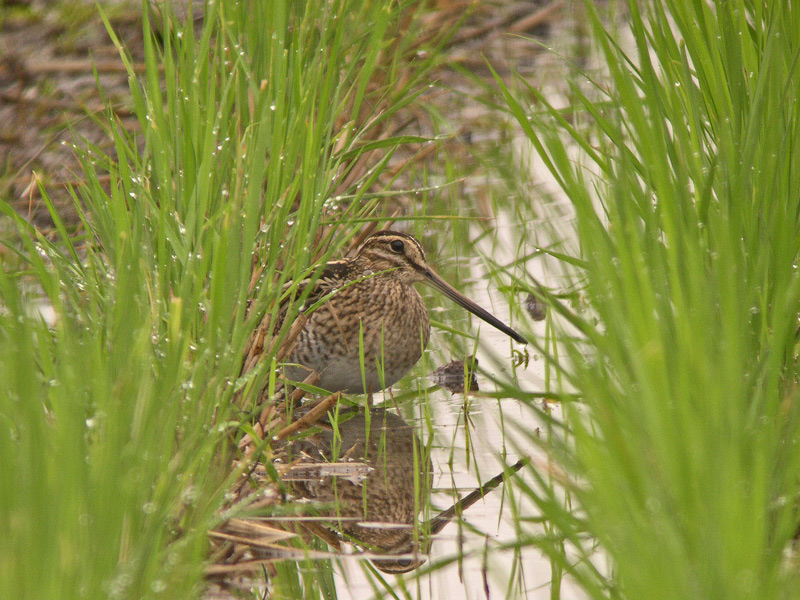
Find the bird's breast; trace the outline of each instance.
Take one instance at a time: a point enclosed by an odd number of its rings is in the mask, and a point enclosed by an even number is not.
[[[350,393],[375,392],[392,385],[406,374],[419,359],[429,340],[430,332],[429,316],[421,297],[412,284],[394,281],[386,277],[376,276],[343,286],[310,316],[299,338],[291,360],[322,374],[319,387],[329,390]],[[298,378],[301,374],[289,370],[289,377]],[[362,352],[364,368],[362,372]]]

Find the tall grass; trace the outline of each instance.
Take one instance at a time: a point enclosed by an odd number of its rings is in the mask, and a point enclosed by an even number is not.
[[[116,156],[105,156],[92,148],[82,151],[85,185],[74,191],[83,225],[70,231],[52,211],[57,231],[50,238],[29,226],[4,203],[0,207],[18,225],[19,236],[4,242],[17,253],[0,274],[3,307],[0,319],[0,461],[3,481],[0,490],[0,598],[187,598],[199,595],[208,544],[206,536],[223,504],[229,467],[228,440],[245,416],[230,407],[235,391],[256,381],[237,382],[243,347],[259,310],[274,305],[284,280],[308,274],[315,253],[343,244],[356,221],[376,215],[375,184],[399,138],[375,139],[393,113],[414,99],[413,91],[428,62],[420,61],[399,84],[392,79],[413,40],[413,5],[342,0],[316,3],[272,2],[208,3],[199,32],[166,9],[153,24],[149,4],[143,3],[146,60],[141,74],[119,45],[129,71],[132,106],[142,130],[126,133],[109,110],[106,126],[115,143]],[[297,569],[277,575],[276,588],[330,597],[331,587],[300,582]],[[55,321],[48,325],[30,307],[41,295],[54,307]],[[261,268],[258,289],[251,289],[252,256]],[[333,245],[330,225],[343,226]],[[250,297],[258,308],[246,317]]]
[[[579,317],[582,341],[568,345],[567,384],[581,395],[581,402],[564,404],[567,434],[555,435],[551,451],[568,471],[567,491],[578,507],[573,512],[547,474],[525,492],[537,502],[551,525],[549,536],[527,529],[520,543],[538,545],[593,598],[797,598],[792,542],[797,526],[800,421],[796,394],[800,281],[797,264],[800,235],[800,78],[797,71],[800,48],[797,7],[786,2],[689,2],[658,0],[651,3],[628,2],[632,49],[628,50],[617,32],[609,32],[589,2],[589,24],[608,75],[594,80],[576,73],[571,109],[558,109],[534,88],[528,90],[544,108],[530,115],[518,96],[502,86],[509,108],[575,209],[581,277],[585,277],[592,317]],[[562,305],[561,315],[577,318]]]

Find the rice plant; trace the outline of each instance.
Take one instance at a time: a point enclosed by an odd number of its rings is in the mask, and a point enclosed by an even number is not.
[[[798,417],[797,402],[797,341],[800,283],[797,272],[800,196],[798,173],[798,38],[796,6],[780,2],[628,2],[626,28],[634,36],[630,45],[587,2],[588,22],[606,74],[574,70],[569,108],[557,107],[533,86],[518,94],[498,80],[509,110],[574,208],[577,245],[568,265],[590,308],[580,312],[550,296],[559,321],[579,328],[577,338],[565,334],[560,341],[567,354],[559,363],[564,389],[580,399],[563,403],[565,429],[554,429],[547,451],[565,473],[561,478],[539,471],[537,484],[522,488],[537,504],[549,526],[544,532],[525,526],[519,544],[537,546],[592,598],[781,598],[797,596],[793,541],[797,530]],[[530,110],[524,98],[532,98],[538,108]],[[562,598],[556,581],[550,593]]]

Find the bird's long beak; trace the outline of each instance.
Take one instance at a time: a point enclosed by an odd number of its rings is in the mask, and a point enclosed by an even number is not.
[[[445,281],[429,268],[425,270],[425,281],[455,302],[470,312],[509,336],[516,341],[527,345],[527,340],[521,335],[506,325],[490,313],[463,295]]]

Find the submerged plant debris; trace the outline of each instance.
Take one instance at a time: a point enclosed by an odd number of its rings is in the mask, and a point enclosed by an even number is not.
[[[435,384],[446,389],[453,394],[462,394],[466,391],[475,392],[479,391],[479,385],[475,373],[478,364],[478,360],[475,356],[470,356],[464,361],[456,359],[446,364],[441,366],[431,373],[429,377]]]
[[[548,309],[547,305],[534,295],[529,293],[526,298],[524,304],[525,309],[534,321],[542,321],[546,319]]]

